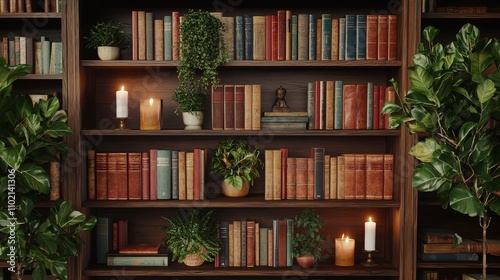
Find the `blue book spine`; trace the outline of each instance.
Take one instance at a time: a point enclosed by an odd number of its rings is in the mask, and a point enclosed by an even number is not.
[[[253,16],[249,15],[245,15],[243,16],[244,28],[244,60],[253,60]]]
[[[355,60],[356,58],[356,15],[346,15],[345,24],[345,60]]]
[[[172,17],[170,16],[164,16],[164,60],[172,60]]]
[[[365,60],[366,58],[366,15],[356,15],[356,60]]]
[[[322,51],[321,56],[322,60],[331,60],[331,54],[332,32],[332,21],[331,14],[322,14],[322,41],[321,39],[322,44],[321,51]]]
[[[419,255],[420,259],[424,261],[478,261],[480,256],[476,253],[443,253],[435,254],[427,253],[423,253]]]
[[[334,84],[334,103],[335,101],[334,110],[334,129],[342,129],[343,127],[343,82],[339,80],[336,80]]]
[[[345,18],[339,18],[339,60],[345,60]]]
[[[292,15],[291,26],[291,42],[292,40],[291,47],[291,59],[294,60],[298,60],[298,15]]]
[[[309,14],[308,21],[309,30],[308,45],[308,60],[316,60],[316,16],[313,14]]]
[[[243,60],[244,56],[244,32],[243,17],[241,16],[235,16],[235,34],[234,38],[235,52],[235,60]]]
[[[367,129],[373,129],[373,120],[374,116],[373,112],[374,92],[374,87],[373,82],[368,82],[367,85]]]
[[[158,150],[157,153],[157,199],[171,199],[171,150]]]

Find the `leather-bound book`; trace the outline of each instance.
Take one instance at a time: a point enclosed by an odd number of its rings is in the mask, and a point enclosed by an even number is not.
[[[344,154],[344,198],[347,199],[355,199],[356,197],[356,183],[355,168],[356,164],[355,158],[355,154]]]
[[[375,200],[380,200],[383,198],[384,170],[384,155],[380,154],[366,154],[366,183],[367,181],[366,190],[366,199]]]
[[[116,177],[117,183],[117,199],[122,200],[127,200],[128,198],[128,162],[127,153],[121,152],[117,154],[117,161],[116,165],[117,179]]]
[[[278,267],[286,267],[287,265],[287,223],[285,219],[279,219],[278,224]]]
[[[235,109],[235,103],[234,98],[235,98],[234,94],[235,86],[233,85],[224,85],[224,130],[234,130],[235,126],[235,113],[234,115]]]
[[[356,129],[367,129],[367,84],[356,84],[356,106],[357,108],[355,114],[356,112]]]
[[[237,130],[244,130],[245,128],[245,94],[245,85],[235,85],[234,88],[234,129]]]
[[[186,199],[189,200],[193,200],[194,198],[194,152],[186,152]]]
[[[99,200],[106,200],[107,198],[107,173],[108,169],[107,164],[107,159],[108,153],[98,152],[96,154],[96,199]]]
[[[149,160],[150,156],[149,152],[142,152],[141,155],[141,196],[142,200],[149,200],[150,198],[150,164]]]
[[[261,89],[261,85],[259,84],[253,84],[252,87],[252,130],[260,130],[261,128],[261,100],[262,96]]]
[[[304,158],[300,157],[302,158],[296,158],[296,194],[295,198],[298,200],[306,200],[307,198],[307,194],[308,172],[308,158]]]
[[[315,183],[314,176],[314,160],[312,157],[308,157],[310,158],[307,158],[307,200],[311,200],[315,199],[315,190],[314,181]]]
[[[324,175],[325,161],[324,163],[325,157],[325,148],[314,147],[310,149],[310,156],[313,161],[313,190],[314,188],[313,195],[314,199],[325,199],[324,192],[324,181],[325,183]]]
[[[299,14],[298,17],[298,60],[308,60],[308,14]]]
[[[150,152],[149,156],[150,162],[150,178],[149,182],[150,190],[150,200],[156,200],[157,198],[157,158],[158,150],[156,149],[151,149]]]
[[[266,35],[265,37],[266,32],[266,28],[265,24],[266,20],[266,16],[254,15],[253,18],[253,60],[266,60]]]
[[[265,200],[273,200],[273,183],[274,161],[274,150],[266,149],[264,152],[264,171],[265,189],[264,193],[265,197]]]
[[[396,60],[397,58],[397,38],[398,20],[397,15],[388,15],[388,51],[387,60]]]
[[[136,152],[128,153],[128,199],[133,200],[140,200],[142,196],[141,183],[141,153]]]
[[[186,174],[186,152],[184,151],[179,151],[178,154],[178,173],[179,171],[178,180],[178,186],[179,200],[185,200],[187,199],[186,188],[187,181]]]
[[[387,60],[388,56],[388,15],[378,15],[378,25],[377,46],[378,52],[377,59],[380,60]]]
[[[386,200],[392,200],[393,198],[393,186],[394,164],[394,155],[390,154],[384,154],[384,190],[383,199]]]
[[[338,157],[337,155],[337,199],[345,199],[345,158],[343,155],[339,155]]]
[[[324,175],[324,199],[329,199],[330,197],[330,171],[331,173],[330,164],[330,160],[331,156],[325,154],[324,157],[324,171],[323,169]]]
[[[281,198],[281,193],[282,185],[281,181],[282,177],[281,171],[282,163],[282,159],[281,150],[273,150],[273,200],[280,200]]]
[[[131,18],[132,40],[132,60],[138,60],[138,56],[139,54],[138,49],[139,45],[138,30],[138,11],[133,9]]]
[[[357,106],[356,85],[354,84],[344,84],[342,92],[343,94],[343,129],[356,129],[357,125],[357,110],[358,110]]]
[[[336,156],[331,156],[330,159],[330,194],[329,198],[332,199],[337,199],[338,191],[338,161]]]
[[[286,199],[295,199],[296,195],[296,158],[290,157],[287,158],[286,172],[286,176],[287,176],[286,180],[287,184],[286,193]]]
[[[287,199],[287,165],[288,153],[288,149],[286,148],[280,148],[281,154],[281,170],[280,168],[281,176],[281,199]]]
[[[91,200],[95,200],[96,198],[96,151],[94,150],[89,150],[87,159],[88,171],[87,177],[88,181],[88,199]]]
[[[377,60],[378,56],[378,15],[368,14],[366,17],[366,59],[369,60]]]
[[[138,59],[141,60],[146,60],[146,12],[144,11],[138,11],[137,14],[137,27]]]
[[[265,18],[265,59],[268,60],[272,60],[272,15],[266,15]]]
[[[252,85],[248,84],[244,85],[244,105],[243,103],[244,111],[244,130],[252,130],[253,108],[253,89]]]
[[[331,60],[339,60],[339,19],[337,18],[332,18],[331,25]]]
[[[119,188],[117,168],[118,162],[118,153],[114,152],[109,152],[111,153],[108,153],[107,163],[108,173],[108,178],[107,199],[110,200],[117,200],[118,198],[118,188]]]
[[[286,48],[285,50],[286,38],[286,11],[284,10],[278,10],[277,13],[277,29],[278,39],[277,52],[278,56],[277,59],[280,60],[285,60],[285,56]]]
[[[386,99],[386,87],[384,86],[379,86],[379,115],[378,113],[379,121],[379,129],[385,129],[385,121],[386,117],[385,115],[381,113],[381,111],[385,103]]]
[[[358,199],[366,199],[366,155],[364,154],[356,154],[355,157],[355,191],[355,198]]]
[[[212,87],[211,89],[212,117],[212,129],[215,130],[223,130],[224,128],[224,89],[223,85],[217,85],[216,87]]]
[[[285,13],[285,60],[291,60],[292,58],[292,14],[291,10],[286,10]]]
[[[172,14],[172,60],[179,60],[179,49],[180,29],[179,31],[180,25],[180,15],[178,11],[173,11]]]
[[[250,221],[250,220],[246,222],[246,248],[244,248],[246,251],[246,267],[255,267],[255,221]]]
[[[164,23],[163,19],[155,19],[154,22],[154,60],[159,61],[165,60],[164,59]]]

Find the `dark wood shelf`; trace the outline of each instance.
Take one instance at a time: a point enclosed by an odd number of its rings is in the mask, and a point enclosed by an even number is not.
[[[85,136],[170,136],[214,136],[218,137],[223,136],[256,136],[260,135],[287,136],[314,137],[323,136],[327,137],[336,136],[342,137],[363,136],[378,136],[382,137],[393,136],[400,136],[400,130],[284,130],[280,131],[266,130],[136,130],[130,129],[132,130],[81,130],[81,134]]]
[[[347,61],[343,60],[331,61],[296,61],[298,60],[290,61],[264,61],[242,60],[233,60],[221,66],[222,67],[300,67],[402,67],[402,61],[383,61],[369,60]],[[130,68],[159,67],[178,67],[178,61],[171,61],[121,60],[104,61],[98,60],[81,60],[81,66],[92,68],[121,68],[125,67]]]
[[[29,13],[23,12],[25,13],[0,13],[0,19],[5,18],[18,18],[22,19],[27,18],[27,19],[46,18],[50,18],[61,19],[62,17],[61,13],[55,13],[35,12]]]
[[[239,268],[232,267],[228,268],[214,268],[212,264],[208,263],[198,267],[189,267],[182,264],[174,263],[169,265],[168,268],[164,267],[119,267],[91,266],[83,271],[83,276],[109,276],[112,271],[120,270],[120,276],[127,276],[131,277],[136,276],[198,276],[202,277],[217,276],[221,277],[234,276],[242,277],[245,276],[273,276],[277,277],[286,275],[291,277],[294,276],[298,277],[321,276],[345,276],[368,277],[398,277],[398,270],[391,265],[386,263],[381,263],[374,267],[367,267],[357,264],[352,267],[341,267],[333,265],[333,259],[327,263],[320,263],[318,267],[304,270],[295,265],[295,266],[285,268],[267,267]]]
[[[19,79],[22,80],[61,80],[63,79],[63,75],[61,74],[28,74],[28,75],[20,77]]]
[[[417,262],[417,267],[419,268],[432,269],[481,269],[482,267],[482,263],[479,259],[479,261],[473,262],[425,262],[421,261]],[[500,267],[500,263],[498,262],[488,262],[488,269],[499,269]]]
[[[434,12],[436,13],[423,13],[422,16],[423,19],[477,19],[500,19],[500,13],[440,13]]]
[[[249,195],[249,196],[235,199],[221,196],[213,199],[203,200],[112,200],[88,200],[83,202],[81,206],[92,208],[184,208],[188,202],[191,207],[222,208],[399,208],[399,202],[392,200],[301,200],[264,200],[264,195]]]

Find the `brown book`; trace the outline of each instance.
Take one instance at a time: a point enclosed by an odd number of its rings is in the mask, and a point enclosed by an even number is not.
[[[119,152],[121,153],[116,153],[117,158],[116,167],[116,181],[117,187],[116,185],[117,193],[117,199],[122,200],[127,200],[128,196],[128,182],[127,184],[128,176],[127,171],[128,167],[127,158],[127,153],[123,153]],[[109,192],[108,190],[108,194],[109,196]],[[109,184],[108,187],[109,189]]]
[[[154,60],[154,26],[153,13],[151,12],[146,12],[145,18],[146,32],[146,60]]]
[[[273,150],[273,200],[279,200],[281,199],[282,181],[282,174],[281,170],[282,166],[282,154],[281,150]]]
[[[158,254],[158,250],[160,249],[160,244],[130,244],[122,246],[119,250],[119,254]]]
[[[273,198],[273,181],[274,175],[273,177],[274,167],[274,151],[267,148],[264,152],[265,164],[264,169],[265,189],[264,193],[265,197],[265,200],[272,200]]]
[[[244,130],[245,128],[245,103],[244,105],[245,97],[245,86],[243,85],[235,85],[234,88],[234,129],[237,130]]]
[[[193,200],[194,198],[194,152],[186,152],[186,199],[189,200]]]
[[[337,199],[338,191],[337,193],[338,177],[338,166],[337,157],[331,155],[330,160],[330,190],[329,194],[330,194],[329,198],[332,199]]]
[[[307,200],[313,200],[314,198],[315,191],[314,188],[315,187],[314,182],[315,182],[314,177],[314,158],[309,157],[308,159],[307,157]]]
[[[287,184],[286,193],[286,199],[295,199],[296,193],[296,158],[289,157],[287,158],[286,171],[286,176],[287,176],[286,180]]]
[[[397,58],[397,46],[398,20],[397,15],[388,15],[388,49],[387,60],[396,60]]]
[[[364,154],[355,154],[355,198],[358,199],[365,199],[366,197],[366,155]]]
[[[449,244],[453,244],[454,242],[454,238],[455,232],[452,231],[448,229],[442,228],[418,228],[418,234],[417,232],[418,239],[425,243],[432,243]]]
[[[37,74],[41,74],[43,73],[42,66],[42,43],[39,41],[35,41],[34,44],[34,73]]]
[[[233,85],[223,85],[224,91],[224,130],[234,130],[235,128],[235,95],[234,90],[235,92],[235,86]]]
[[[345,159],[344,155],[341,155],[337,156],[337,199],[345,199]]]
[[[356,84],[344,84],[343,87],[343,129],[356,129],[357,125],[357,113],[358,107],[357,109]]]
[[[138,60],[138,11],[134,10],[132,11],[131,20],[131,26],[132,32],[131,30],[132,36],[132,60]]]
[[[382,114],[381,111],[385,103],[386,99],[386,87],[381,85],[380,87],[379,85],[379,101],[378,99],[379,105],[379,110],[378,119],[379,117],[378,125],[379,129],[385,129],[385,121],[386,115]]]
[[[8,13],[9,11],[9,0],[0,0],[0,13]]]
[[[141,179],[141,171],[142,173],[141,164],[141,153],[137,152],[128,153],[128,199],[133,200],[139,200],[142,198]]]
[[[286,42],[286,11],[284,10],[278,10],[277,13],[277,60],[285,60],[286,56],[285,52],[286,52],[285,46]]]
[[[383,199],[386,200],[392,200],[393,198],[393,184],[394,162],[394,155],[390,154],[384,154],[384,188]]]
[[[253,221],[247,221],[246,224],[246,267],[255,267],[255,222]]]
[[[9,57],[9,48],[8,37],[2,37],[2,41],[1,43],[2,49],[1,47],[2,51],[0,54],[0,56],[4,57],[7,61]]]
[[[418,249],[423,253],[431,254],[448,253],[482,253],[482,240],[476,240],[465,238],[463,238],[461,244],[456,246],[452,243],[428,243],[418,242]],[[500,240],[487,240],[487,254],[500,255]]]
[[[26,48],[25,46],[26,60],[26,64],[32,66],[30,73],[32,73],[34,72],[33,68],[34,70],[34,45],[33,38],[29,37],[26,37],[25,42]]]
[[[150,161],[150,172],[149,187],[150,185],[149,194],[150,200],[157,200],[157,149],[150,149],[149,159]]]
[[[154,60],[160,61],[164,60],[164,30],[163,32],[164,24],[163,19],[155,19],[154,22]]]
[[[146,12],[144,11],[138,11],[137,20],[137,26],[138,32],[137,30],[138,46],[138,59],[141,60],[146,60]]]
[[[366,199],[374,200],[379,200],[383,199],[384,179],[384,156],[381,154],[367,154],[366,157]]]
[[[193,151],[193,200],[200,200],[201,190],[201,172],[200,168],[201,164],[201,149],[196,147]]]
[[[118,245],[118,241],[119,237],[118,222],[113,222],[112,225],[112,249],[113,251],[117,251],[119,247]]]
[[[377,31],[378,29],[377,38],[377,59],[380,60],[387,60],[388,56],[388,15],[378,15],[378,26]]]
[[[234,230],[234,246],[233,250],[234,260],[234,266],[237,267],[241,267],[241,240],[241,221],[237,220],[235,220],[234,222],[233,220]]]
[[[187,200],[186,191],[187,184],[186,179],[186,152],[184,151],[179,151],[178,154],[178,170],[179,174],[178,179],[179,182],[178,186],[179,190],[178,189],[179,195],[179,200]]]
[[[244,130],[252,130],[252,123],[253,105],[252,101],[253,97],[252,94],[253,92],[252,85],[244,85]]]
[[[356,102],[357,106],[356,113],[356,129],[366,129],[367,127],[367,84],[356,84]]]
[[[331,156],[326,154],[324,156],[324,191],[323,189],[324,195],[324,199],[329,199],[330,197],[330,174],[331,170],[330,166],[331,160]]]
[[[386,88],[385,101],[388,102],[395,102],[396,95],[395,90],[393,86],[389,86]],[[390,115],[388,114],[386,115],[384,115],[384,128],[386,129],[390,129],[390,124],[389,119]],[[381,106],[380,108],[382,108]]]
[[[108,167],[107,178],[108,183],[107,186],[107,199],[110,200],[117,200],[118,198],[118,187],[119,189],[118,180],[117,166],[118,164],[118,153],[114,152],[110,152],[109,154],[108,152],[107,163],[107,169]]]
[[[259,15],[254,15],[253,18],[253,60],[266,60],[266,43],[265,39],[266,29],[265,22],[267,17]]]
[[[271,60],[278,60],[278,43],[279,45],[278,36],[278,15],[276,14],[271,16],[271,40],[272,38],[271,47]]]
[[[228,54],[229,60],[234,60],[234,17],[230,16],[223,16],[221,20],[223,24],[226,29],[224,33],[223,31],[223,37],[225,45],[226,43]]]
[[[378,15],[369,14],[367,15],[366,24],[366,59],[369,60],[377,60],[378,58]]]
[[[212,87],[211,91],[212,115],[212,129],[215,130],[223,130],[224,128],[224,87],[221,85],[217,85],[217,87]]]
[[[144,200],[149,200],[150,198],[150,162],[149,158],[150,156],[149,152],[142,152],[141,155],[141,199]]]
[[[320,17],[316,19],[316,60],[321,60],[322,48],[322,33],[323,35],[322,28],[322,21],[321,17]]]
[[[326,81],[326,88],[325,105],[326,109],[325,110],[325,129],[328,130],[333,130],[334,128],[334,81]]]
[[[16,0],[10,0],[10,2],[9,9],[10,13],[16,13],[17,11],[17,5]],[[44,0],[44,10],[45,12],[49,12],[49,0]]]
[[[286,10],[285,13],[285,60],[291,60],[292,58],[292,14],[291,10]]]
[[[254,258],[255,266],[260,266],[260,224],[257,222],[255,222],[254,225],[254,240],[255,238],[254,247],[255,247],[254,252]]]
[[[266,15],[265,18],[265,59],[268,60],[272,60],[272,16],[274,15]]]
[[[259,84],[253,84],[252,87],[252,130],[260,130],[261,128],[261,85]]]
[[[228,266],[230,267],[234,267],[234,223],[232,222],[228,222],[228,249],[227,247],[228,255]]]
[[[288,153],[288,149],[286,148],[280,148],[281,154],[281,170],[280,168],[281,174],[281,199],[286,199],[287,197],[287,165]]]
[[[344,157],[344,198],[347,199],[355,199],[356,197],[356,185],[355,166],[356,168],[355,154],[345,154]]]
[[[338,18],[333,18],[331,24],[331,60],[339,60],[339,22]]]
[[[268,261],[267,265],[271,267],[272,267],[274,262],[273,253],[275,249],[274,248],[274,233],[273,229],[270,229],[267,231],[268,235],[268,239],[267,237],[268,245],[267,244],[268,251],[267,253],[268,257]]]
[[[88,163],[88,170],[87,174],[88,184],[88,199],[91,200],[95,200],[96,198],[96,151],[94,150],[89,150],[88,153],[88,159],[87,157]]]
[[[308,173],[308,158],[296,158],[296,194],[295,198],[298,200],[305,200],[307,199],[307,195]]]
[[[308,14],[298,14],[298,48],[298,60],[308,60],[308,32],[309,28],[308,21]]]
[[[50,171],[49,169],[50,177],[50,201],[54,201],[59,199],[61,195],[60,188],[60,162],[58,161],[53,161],[55,162],[50,162]]]
[[[128,221],[126,220],[120,220],[117,222],[118,228],[117,227],[118,235],[118,249],[125,248],[128,246]]]
[[[180,30],[179,31],[180,25],[180,15],[178,11],[173,11],[172,14],[172,59],[175,60],[179,60],[179,54],[180,56],[179,50]]]
[[[449,13],[474,14],[472,13],[487,13],[488,9],[487,6],[448,6],[444,7],[439,7],[435,10],[438,12]]]
[[[96,199],[99,200],[106,200],[107,198],[107,183],[108,185],[107,175],[108,169],[107,165],[107,161],[108,153],[96,152]]]
[[[286,267],[287,263],[287,223],[285,219],[279,219],[278,224],[278,267]]]

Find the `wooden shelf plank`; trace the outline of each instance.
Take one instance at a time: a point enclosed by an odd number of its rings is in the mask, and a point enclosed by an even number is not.
[[[422,14],[422,18],[425,19],[479,19],[500,19],[500,13],[440,13],[436,12],[434,13],[426,13]]]
[[[19,79],[22,80],[61,80],[63,79],[63,75],[61,74],[28,74],[28,75],[20,77]]]
[[[28,13],[25,12],[21,13],[0,13],[0,19],[3,18],[25,18],[30,19],[30,18],[34,19],[39,18],[53,18],[57,19],[58,18],[62,18],[62,17],[61,13],[52,13],[36,12]]]

